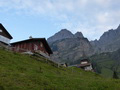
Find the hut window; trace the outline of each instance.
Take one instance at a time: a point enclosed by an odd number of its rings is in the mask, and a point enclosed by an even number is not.
[[[34,46],[34,50],[38,50],[38,47],[35,43]]]
[[[1,28],[0,31],[1,32],[2,32]]]
[[[4,42],[5,43],[9,44],[10,41],[11,40],[1,35],[0,36],[0,41]]]
[[[83,61],[83,62],[80,63],[82,64],[87,64],[88,62],[87,61]]]
[[[43,46],[42,42],[40,46],[43,47]]]

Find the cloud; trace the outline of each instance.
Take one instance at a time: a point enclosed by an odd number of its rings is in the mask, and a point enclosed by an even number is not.
[[[108,20],[107,20],[109,16],[109,15],[106,11],[105,13],[99,14],[97,17],[99,23],[102,24],[106,23]]]
[[[92,0],[97,4],[102,6],[106,6],[104,7],[109,6],[112,4],[112,0]]]
[[[0,0],[0,8],[1,10],[10,11],[14,13],[16,13],[20,11],[21,15],[22,13],[26,13],[32,15],[36,15],[45,17],[49,17],[51,19],[55,21],[55,26],[59,28],[59,29],[63,28],[67,28],[71,30],[72,32],[81,31],[83,32],[83,34],[91,39],[99,38],[102,34],[103,32],[108,30],[109,29],[117,27],[120,23],[120,19],[119,21],[120,15],[120,9],[119,5],[120,1],[118,0],[115,1],[111,0],[68,0],[70,1],[66,0]]]
[[[72,0],[66,1],[68,0],[54,0],[56,1],[50,0],[0,0],[0,7],[3,7],[11,9],[15,9],[20,10],[20,9],[23,10],[27,10],[31,11],[30,10],[34,12],[42,14],[40,13],[54,13],[52,14],[56,13],[71,12],[75,10],[77,6],[78,8],[81,7],[82,7],[86,5],[88,1],[89,0],[75,0],[77,1]]]

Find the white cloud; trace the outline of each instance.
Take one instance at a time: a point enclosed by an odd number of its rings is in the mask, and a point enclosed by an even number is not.
[[[98,23],[103,24],[107,23],[109,20],[109,13],[107,12],[103,13],[98,14],[97,18],[98,22]]]
[[[108,29],[117,27],[118,24],[120,24],[120,19],[119,21],[120,15],[120,9],[119,5],[120,1],[118,0],[115,1],[111,0],[68,0],[70,1],[66,0],[0,0],[0,9],[2,10],[6,9],[4,10],[7,12],[6,10],[11,11],[16,11],[15,13],[20,11],[22,13],[26,13],[32,15],[30,14],[41,15],[47,17],[52,18],[52,20],[55,20],[59,28],[67,28],[71,30],[72,30],[72,32],[78,31],[82,31],[85,36],[87,36],[91,39],[94,39],[99,37],[103,32],[108,30]]]

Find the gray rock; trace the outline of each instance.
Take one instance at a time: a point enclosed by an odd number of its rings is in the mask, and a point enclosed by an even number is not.
[[[54,43],[50,45],[54,53],[52,57],[52,59],[57,60],[59,62],[69,62],[78,60],[82,57],[90,56],[94,53],[91,52],[93,52],[92,45],[91,47],[90,43],[87,38],[67,38],[69,39],[65,39],[60,41],[54,42]],[[55,47],[58,49],[53,49]]]
[[[77,38],[84,38],[83,34],[81,32],[77,32],[77,34],[76,32],[74,36]]]
[[[92,51],[93,53],[93,49],[90,43],[87,38],[84,38],[83,34],[80,32],[76,32],[78,33],[73,34],[69,31],[66,29],[62,29],[61,31],[57,33],[53,36],[49,38],[48,37],[48,41],[50,45],[50,46],[52,49],[54,54],[52,55],[52,59],[58,62],[68,62],[75,61],[81,58],[81,57],[90,56],[93,54]]]

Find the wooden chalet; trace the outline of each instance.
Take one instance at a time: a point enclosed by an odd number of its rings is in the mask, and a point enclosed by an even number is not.
[[[10,40],[13,39],[13,38],[5,28],[0,22],[0,46],[4,46],[8,45],[6,46],[10,45]]]
[[[92,65],[88,59],[84,59],[79,62],[81,63],[76,66],[79,68],[81,68],[87,71],[93,71]]]
[[[50,54],[52,54],[53,53],[47,42],[45,38],[32,38],[25,40],[12,43],[11,44],[13,48],[13,51],[24,53],[35,53],[36,52],[45,57],[49,58]]]

